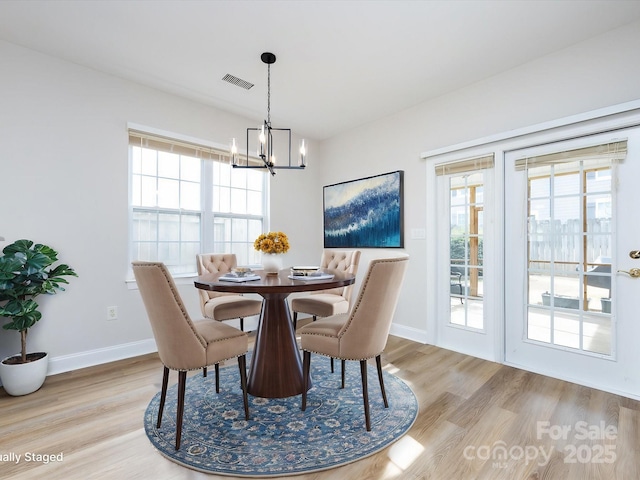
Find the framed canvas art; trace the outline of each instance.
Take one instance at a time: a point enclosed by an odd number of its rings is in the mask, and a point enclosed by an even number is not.
[[[323,187],[324,235],[324,248],[403,248],[403,170],[330,185]]]

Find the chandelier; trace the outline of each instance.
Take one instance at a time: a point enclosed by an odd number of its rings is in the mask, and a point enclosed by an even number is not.
[[[246,158],[239,159],[238,148],[234,137],[230,146],[231,161],[234,168],[267,168],[272,176],[276,174],[275,169],[304,169],[306,165],[306,147],[304,138],[300,141],[299,158],[297,165],[292,164],[291,153],[291,129],[272,127],[270,113],[270,66],[276,62],[276,56],[272,53],[266,52],[261,55],[261,61],[267,65],[267,117],[260,128],[246,128]],[[285,148],[288,153],[288,162],[278,164],[274,152],[274,136],[285,146],[279,145],[279,153]],[[249,152],[252,139],[256,148],[256,155],[261,159],[262,164],[250,161]]]

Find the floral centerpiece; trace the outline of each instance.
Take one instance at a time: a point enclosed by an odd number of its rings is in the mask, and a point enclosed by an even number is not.
[[[282,254],[287,252],[290,247],[287,235],[282,232],[269,232],[266,234],[261,234],[254,242],[254,249],[263,253],[274,254]]]
[[[289,250],[290,246],[287,235],[282,232],[270,232],[260,235],[254,242],[254,249],[263,253],[268,254],[263,259],[263,265],[264,271],[268,274],[277,274],[282,267],[280,259],[280,254],[284,254]]]

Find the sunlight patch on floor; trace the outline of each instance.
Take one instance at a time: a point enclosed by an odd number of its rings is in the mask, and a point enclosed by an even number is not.
[[[413,462],[421,455],[424,450],[423,446],[409,435],[406,435],[390,447],[388,454],[388,456],[394,466],[403,471],[410,467]]]

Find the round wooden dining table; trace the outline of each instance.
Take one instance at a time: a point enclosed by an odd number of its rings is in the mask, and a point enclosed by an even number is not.
[[[254,271],[261,279],[243,282],[236,282],[220,280],[221,274],[206,274],[199,277],[194,281],[196,288],[221,292],[248,294],[257,294],[263,297],[263,304],[256,333],[255,344],[249,371],[247,387],[248,394],[266,398],[283,398],[301,394],[303,390],[303,379],[301,358],[297,345],[287,298],[291,293],[315,291],[342,287],[353,284],[355,280],[355,275],[323,268],[319,272],[333,275],[331,279],[307,280],[289,279],[290,269],[283,269],[276,275],[270,275],[260,271]]]

